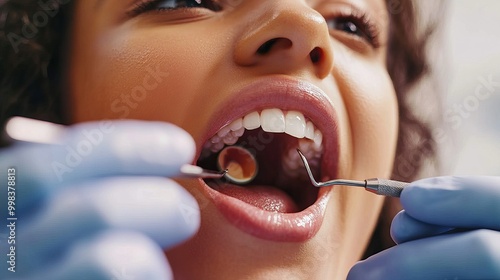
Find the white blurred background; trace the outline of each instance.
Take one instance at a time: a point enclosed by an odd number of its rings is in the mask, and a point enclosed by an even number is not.
[[[455,143],[451,149],[451,154],[444,159],[450,163],[445,173],[461,175],[500,175],[500,0],[453,0],[448,2],[448,7],[443,34],[445,42],[445,55],[448,62],[445,78],[446,93],[443,107],[445,116],[444,123],[454,135]]]

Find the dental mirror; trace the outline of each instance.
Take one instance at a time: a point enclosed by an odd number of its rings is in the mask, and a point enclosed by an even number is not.
[[[217,164],[219,170],[228,170],[225,174],[225,178],[234,183],[241,184],[245,184],[250,182],[256,177],[258,170],[258,165],[256,159],[252,153],[246,149],[242,147],[238,146],[228,146],[223,149],[218,155]]]

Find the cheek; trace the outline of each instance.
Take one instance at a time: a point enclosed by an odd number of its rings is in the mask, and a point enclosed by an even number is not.
[[[348,114],[353,152],[353,172],[355,177],[387,177],[391,175],[397,140],[398,128],[398,109],[395,91],[387,71],[381,63],[355,62],[351,61],[348,65],[346,64],[342,73],[338,73],[339,80],[343,81],[340,86]]]
[[[196,95],[209,72],[210,63],[203,60],[203,47],[192,42],[192,36],[182,34],[193,34],[189,31],[181,32],[172,32],[154,29],[149,31],[114,30],[111,35],[107,32],[105,43],[96,38],[94,45],[75,49],[71,78],[74,121],[81,121],[95,120],[105,118],[129,118],[166,121],[186,127],[185,121],[192,118],[191,114],[199,107],[201,102]]]

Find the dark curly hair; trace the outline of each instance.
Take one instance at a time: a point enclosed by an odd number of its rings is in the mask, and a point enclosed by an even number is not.
[[[61,77],[62,59],[65,54],[66,38],[67,30],[70,26],[71,16],[69,12],[73,6],[69,0],[50,0],[46,1],[22,0],[0,0],[0,125],[4,125],[8,118],[15,116],[23,116],[51,121],[59,123],[65,123],[64,102],[65,98],[62,94],[63,83]]]
[[[65,78],[62,70],[68,42],[67,31],[71,26],[72,0],[0,0],[0,125],[4,125],[8,118],[15,115],[41,119],[64,124],[68,121],[65,111],[65,96],[63,92]],[[388,50],[387,67],[397,93],[400,118],[396,161],[392,178],[407,181],[415,179],[419,171],[426,161],[435,157],[435,143],[432,138],[431,126],[415,114],[424,105],[410,103],[409,99],[414,92],[413,87],[431,73],[426,52],[426,47],[436,24],[432,22],[423,23],[424,29],[420,25],[414,3],[410,0],[386,0],[390,18],[390,36]],[[419,160],[413,160],[411,172],[400,172],[398,159],[411,159],[415,151],[419,151]]]

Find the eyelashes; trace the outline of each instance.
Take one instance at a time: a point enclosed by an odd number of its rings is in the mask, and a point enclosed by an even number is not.
[[[341,32],[356,39],[361,39],[375,49],[381,46],[380,34],[381,28],[364,12],[349,6],[347,9],[345,6],[343,8],[333,9],[324,14],[328,27],[331,33],[337,32]],[[214,12],[219,12],[224,10],[224,6],[229,4],[227,0],[139,0],[127,14],[131,17],[149,13],[171,13],[181,11],[189,12],[190,9],[205,9]]]
[[[373,48],[377,48],[381,46],[380,35],[381,29],[367,14],[357,10],[349,9],[348,10],[342,9],[326,17],[325,17],[328,27],[331,31],[331,32],[340,31],[352,36],[362,39],[369,43]]]
[[[222,7],[219,1],[213,0],[143,0],[133,5],[133,9],[128,12],[129,17],[134,17],[139,15],[143,13],[151,12],[174,11],[182,10],[186,10],[194,8],[201,8],[210,10],[215,11],[221,11]]]

